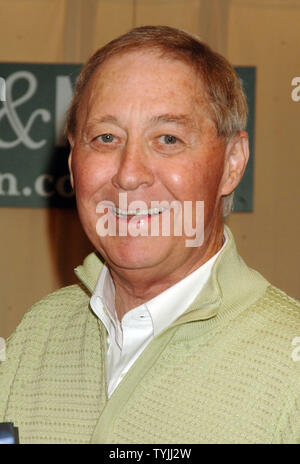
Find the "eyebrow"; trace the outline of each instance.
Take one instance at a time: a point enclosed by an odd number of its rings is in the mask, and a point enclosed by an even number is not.
[[[157,115],[150,117],[150,124],[154,125],[160,123],[174,123],[185,126],[195,127],[195,123],[189,115],[185,114],[178,114],[164,113],[166,114]],[[108,114],[98,118],[94,118],[90,123],[111,123],[121,125],[121,124],[117,117],[112,115]]]
[[[90,128],[92,128],[94,124],[109,123],[120,125],[120,124],[117,118],[111,115],[107,114],[99,118],[99,117],[94,118],[88,121],[86,125],[83,126],[82,131],[82,136],[85,137]]]
[[[105,115],[102,117],[98,118],[94,118],[89,122],[94,123],[101,123],[105,122],[112,123],[119,123],[118,119],[117,118],[113,116],[108,114],[109,115]]]
[[[185,126],[190,126],[194,128],[195,124],[193,120],[189,115],[183,114],[173,114],[167,113],[165,114],[160,115],[156,116],[153,116],[150,120],[151,124],[156,124],[161,122],[168,123],[174,123],[179,124]]]

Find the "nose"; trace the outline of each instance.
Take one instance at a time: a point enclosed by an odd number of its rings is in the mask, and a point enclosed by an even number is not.
[[[113,176],[112,181],[113,185],[119,190],[129,191],[136,190],[141,187],[150,187],[154,182],[154,174],[148,158],[140,144],[136,143],[127,143],[121,155],[120,160],[116,174]]]

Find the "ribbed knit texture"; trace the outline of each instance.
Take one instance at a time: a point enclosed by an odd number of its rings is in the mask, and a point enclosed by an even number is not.
[[[0,370],[0,420],[5,421],[9,418],[20,427],[20,443],[40,442],[53,443],[57,442],[68,443],[72,442],[85,443],[89,440],[105,401],[105,390],[103,372],[103,362],[104,354],[100,342],[99,327],[95,318],[88,310],[89,297],[76,285],[63,289],[49,296],[27,313],[8,344],[7,360],[2,363]]]
[[[92,254],[76,272],[87,286],[75,285],[59,290],[35,305],[27,314],[8,342],[7,360],[0,365],[0,421],[13,421],[19,429],[21,443],[236,443],[300,443],[300,356],[296,352],[295,337],[300,337],[300,305],[281,291],[271,286],[257,273],[246,266],[237,254],[231,234],[230,242],[216,263],[210,282],[184,315],[163,333],[152,341],[123,379],[108,402],[106,393],[105,370],[106,337],[104,328],[89,308],[90,293],[97,279],[102,263]]]

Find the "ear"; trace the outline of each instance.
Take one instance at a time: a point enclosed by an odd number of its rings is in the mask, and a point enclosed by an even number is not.
[[[68,159],[68,165],[70,176],[70,182],[73,189],[74,191],[74,181],[72,165],[72,156],[74,144],[74,141],[72,136],[68,136],[68,140],[70,145],[70,151]]]
[[[241,131],[234,137],[229,141],[226,148],[225,153],[224,169],[222,179],[220,185],[220,193],[223,197],[223,195],[228,195],[233,192],[240,182],[243,176],[249,157],[249,150],[248,135],[245,131]]]

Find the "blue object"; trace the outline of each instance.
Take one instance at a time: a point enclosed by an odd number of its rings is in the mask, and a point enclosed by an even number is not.
[[[19,442],[18,432],[18,428],[13,426],[15,425],[11,422],[6,422],[8,423],[0,423],[0,445],[3,444],[18,444]]]

